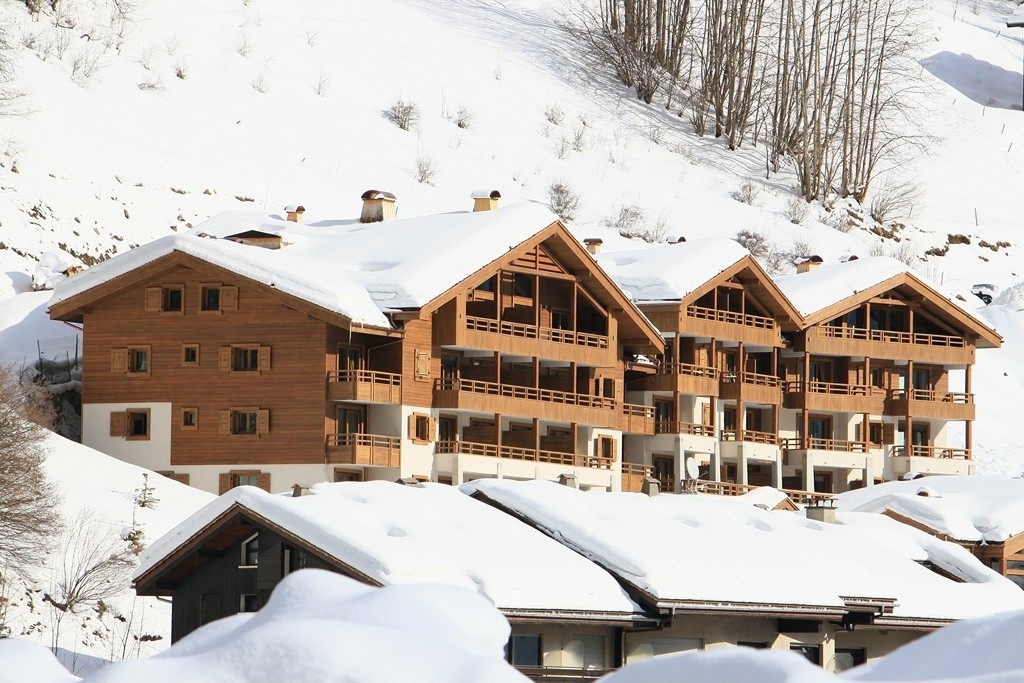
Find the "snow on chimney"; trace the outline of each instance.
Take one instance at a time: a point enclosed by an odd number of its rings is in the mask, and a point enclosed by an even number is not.
[[[304,206],[300,205],[289,205],[285,207],[286,217],[287,221],[292,222],[301,223],[303,214],[305,210]]]
[[[484,189],[472,191],[471,197],[474,201],[473,212],[494,210],[498,208],[498,201],[501,197],[499,190],[489,190]]]
[[[834,502],[831,499],[808,505],[805,509],[805,514],[807,518],[818,522],[836,524],[836,510]]]
[[[395,195],[389,192],[371,189],[360,195],[363,202],[360,223],[370,223],[391,220],[397,217],[397,200]]]
[[[584,244],[588,252],[594,255],[600,254],[603,243],[603,239],[599,238],[584,238]]]
[[[820,268],[824,260],[819,255],[813,255],[805,260],[797,264],[797,273],[804,273],[814,271]]]

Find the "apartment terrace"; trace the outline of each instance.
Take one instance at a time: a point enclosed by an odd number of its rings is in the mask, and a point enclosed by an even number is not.
[[[575,422],[616,429],[620,427],[620,404],[613,398],[525,386],[462,378],[440,378],[434,381],[434,406],[443,409],[462,409],[478,412],[537,417],[541,419],[567,423]]]
[[[385,403],[400,404],[402,400],[402,378],[401,374],[364,370],[341,370],[327,372],[327,396],[329,401],[354,401],[372,403]]]
[[[872,387],[865,385],[845,384],[812,380],[806,383],[800,380],[785,382],[785,392],[784,407],[790,409],[841,412],[881,414],[883,407],[884,391],[874,391]]]
[[[596,681],[606,674],[612,673],[615,669],[595,668],[577,668],[542,666],[530,666],[516,665],[515,668],[521,673],[535,683],[585,683]]]
[[[720,373],[718,369],[714,367],[687,363],[675,363],[669,362],[659,366],[656,374],[647,379],[651,391],[676,392],[687,394],[715,397],[719,395]]]
[[[957,336],[843,326],[819,325],[807,329],[803,335],[803,346],[795,345],[797,350],[818,354],[844,356],[859,356],[898,359],[912,358],[917,361],[941,364],[971,364],[974,360],[974,346],[963,337]]]
[[[348,434],[329,434],[326,438],[326,459],[328,464],[339,464],[396,467],[400,467],[400,439],[396,437],[358,433]]]
[[[459,454],[492,457],[514,460],[553,464],[577,467],[584,467],[602,469],[611,469],[615,459],[603,457],[511,445],[460,440],[438,441],[435,446],[435,453],[440,454]]]
[[[695,305],[688,305],[683,310],[683,320],[680,321],[681,327],[688,334],[713,338],[738,340],[742,342],[766,346],[778,345],[780,332],[778,324],[773,318],[748,313]]]
[[[725,482],[720,482],[704,480],[696,480],[697,492],[726,496],[739,496],[759,488],[758,486]],[[777,490],[787,495],[794,503],[808,505],[824,502],[832,498],[833,494],[802,490],[781,488]]]
[[[620,427],[621,432],[650,435],[657,433],[657,426],[655,420],[655,407],[644,405],[624,403],[622,407],[622,416]]]
[[[744,371],[737,373],[722,373],[719,397],[724,400],[737,400],[772,405],[782,405],[781,381],[777,376]]]
[[[944,392],[927,389],[895,389],[888,392],[884,413],[892,415],[911,415],[922,418],[953,420],[974,420],[976,413],[973,394],[960,392]]]

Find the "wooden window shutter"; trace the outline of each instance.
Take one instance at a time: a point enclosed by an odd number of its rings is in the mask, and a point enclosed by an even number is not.
[[[223,346],[219,348],[219,369],[223,371],[227,371],[231,369],[231,360],[232,350],[230,346]]]
[[[430,442],[436,440],[437,428],[437,418],[429,418],[428,425],[428,432],[427,437]]]
[[[261,472],[257,474],[257,486],[265,491],[270,492],[271,477],[270,473],[263,473]]]
[[[230,434],[230,424],[231,410],[222,410],[219,414],[219,433],[225,435]]]
[[[128,348],[113,348],[111,351],[111,372],[120,373],[127,373],[128,369]]]
[[[855,441],[866,441],[867,439],[863,437],[862,433],[863,429],[863,425],[859,423],[855,425]]]
[[[150,312],[159,312],[162,308],[163,291],[161,287],[147,287],[145,290],[145,311]]]
[[[264,434],[269,433],[270,429],[269,424],[269,410],[257,410],[257,434]]]
[[[238,306],[238,286],[231,286],[225,285],[221,287],[220,298],[220,304],[221,310],[237,310]]]
[[[887,423],[883,425],[882,442],[886,445],[895,445],[895,424],[891,423]]]
[[[420,380],[426,379],[430,377],[430,353],[428,352],[416,350],[415,353],[415,379]]]
[[[226,473],[221,473],[218,477],[219,489],[219,493],[222,495],[228,491],[231,487],[231,478],[230,474]]]
[[[110,436],[115,437],[123,437],[127,435],[128,423],[128,417],[127,412],[124,411],[110,412]]]
[[[416,414],[411,414],[408,419],[408,438],[412,440],[416,440]]]
[[[271,367],[271,346],[260,346],[258,352],[258,370],[261,372],[269,371]]]

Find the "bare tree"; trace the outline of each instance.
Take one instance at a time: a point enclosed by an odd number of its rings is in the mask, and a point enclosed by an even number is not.
[[[46,422],[52,414],[44,391],[30,383],[21,381],[18,372],[10,365],[0,365],[0,565],[17,572],[39,564],[46,553],[50,538],[61,529],[61,519],[57,511],[59,498],[52,484],[47,481],[43,467],[45,452],[43,442],[46,432],[38,423]]]

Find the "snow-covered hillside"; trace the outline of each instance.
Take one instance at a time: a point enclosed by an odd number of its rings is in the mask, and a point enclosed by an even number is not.
[[[0,596],[0,621],[9,636],[30,638],[57,650],[60,659],[70,671],[87,671],[102,662],[147,655],[167,649],[170,637],[170,603],[153,598],[137,598],[127,585],[133,568],[122,572],[118,589],[107,591],[101,600],[85,601],[73,611],[65,613],[55,608],[45,595],[59,596],[59,584],[69,576],[81,576],[81,568],[93,565],[83,562],[94,549],[114,552],[127,547],[125,539],[134,530],[141,531],[136,540],[147,546],[211,500],[214,496],[152,473],[148,473],[149,498],[157,502],[141,508],[137,501],[146,482],[143,470],[53,434],[45,440],[47,476],[57,487],[60,498],[54,501],[65,519],[65,530],[53,532],[51,551],[40,567],[27,577],[4,573],[4,594]]]

